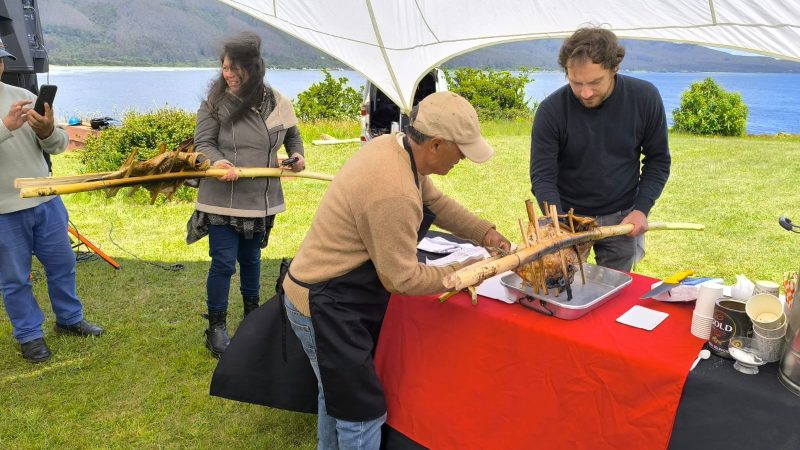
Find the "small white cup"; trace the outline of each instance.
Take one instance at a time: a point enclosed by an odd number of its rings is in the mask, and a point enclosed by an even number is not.
[[[723,297],[723,285],[715,282],[705,282],[700,285],[696,302],[694,312],[701,316],[708,317],[712,317],[715,306],[716,300]]]
[[[785,319],[783,311],[783,306],[780,300],[774,295],[765,293],[761,293],[753,296],[748,299],[745,306],[746,313],[753,323],[756,323],[765,329],[773,329],[778,328],[784,323]]]
[[[766,280],[756,280],[753,294],[767,293],[778,297],[779,293],[779,285],[774,282]]]

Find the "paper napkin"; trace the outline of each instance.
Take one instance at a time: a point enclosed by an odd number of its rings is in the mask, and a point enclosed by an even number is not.
[[[476,289],[477,294],[486,297],[496,299],[509,304],[513,304],[517,302],[519,293],[513,291],[501,283],[501,278],[513,272],[507,271],[494,276],[482,282]]]
[[[669,314],[643,307],[639,305],[635,305],[621,316],[616,319],[616,321],[627,325],[651,331],[665,319],[667,318]]]

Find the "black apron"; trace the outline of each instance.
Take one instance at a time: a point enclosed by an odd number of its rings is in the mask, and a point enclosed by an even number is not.
[[[386,413],[386,404],[382,386],[375,370],[373,359],[390,294],[384,287],[372,262],[368,261],[361,266],[343,275],[323,282],[310,284],[299,281],[290,272],[286,273],[294,282],[308,289],[312,323],[315,331],[317,354],[328,414],[339,419],[351,421],[363,421],[375,419]],[[309,362],[296,336],[286,323],[285,310],[273,311],[282,305],[281,296],[277,296],[247,317],[233,339],[220,361],[212,379],[211,395],[301,412],[316,412],[317,384]],[[417,241],[424,238],[436,215],[423,205],[423,218],[417,233]],[[417,186],[419,185],[415,162],[407,140],[404,140]],[[253,317],[260,309],[265,311]]]
[[[378,418],[386,412],[385,396],[374,366],[374,354],[390,295],[381,282],[372,261],[368,261],[359,267],[343,275],[318,283],[305,283],[295,278],[290,270],[288,275],[293,281],[309,290],[309,300],[321,380],[325,394],[326,409],[329,415],[346,421],[364,421]],[[435,217],[433,212],[423,205],[423,218],[417,233],[418,242],[426,234]],[[409,156],[416,185],[419,186],[415,161],[407,141],[403,142]]]
[[[375,419],[386,413],[386,405],[382,386],[375,370],[373,358],[390,295],[381,282],[372,261],[368,262],[346,274],[323,282],[310,284],[302,282],[293,277],[291,271],[288,275],[293,281],[308,289],[311,317],[314,328],[317,355],[328,414],[339,419],[351,421],[363,421]]]

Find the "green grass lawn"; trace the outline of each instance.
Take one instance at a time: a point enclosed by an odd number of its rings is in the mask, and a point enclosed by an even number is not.
[[[209,263],[207,239],[188,247],[184,242],[186,221],[193,210],[193,204],[174,203],[145,206],[130,201],[124,189],[113,199],[87,193],[63,196],[75,227],[123,266],[117,272],[99,258],[78,264],[78,292],[84,302],[87,318],[107,328],[106,335],[93,340],[56,335],[41,266],[35,266],[34,289],[46,316],[45,336],[55,356],[40,366],[28,364],[20,356],[5,313],[0,320],[0,449],[72,448],[236,448],[315,449],[316,417],[217,399],[208,395],[209,381],[216,362],[203,347],[205,278]],[[800,219],[800,194],[797,189],[800,136],[713,138],[671,135],[673,170],[665,191],[651,213],[651,220],[703,223],[705,232],[662,231],[648,234],[647,256],[635,271],[660,278],[682,269],[693,269],[700,275],[723,277],[729,285],[739,273],[754,279],[780,280],[785,271],[796,269],[800,238],[778,227],[777,218],[783,214]],[[435,184],[471,209],[495,223],[513,242],[518,240],[517,218],[526,217],[524,199],[531,198],[528,174],[530,125],[523,122],[486,123],[485,134],[496,149],[496,157],[482,166],[463,161],[446,177],[436,177]],[[307,179],[284,182],[288,211],[279,216],[268,247],[263,253],[262,299],[272,296],[279,258],[295,254],[327,184]],[[340,139],[358,136],[358,124],[327,124],[303,125],[309,170],[333,173],[360,145],[312,146],[310,142],[324,132]],[[75,174],[81,168],[74,153],[54,158],[55,175]],[[229,326],[234,332],[242,316],[237,276],[232,287]],[[183,270],[169,270],[173,264],[183,264]]]

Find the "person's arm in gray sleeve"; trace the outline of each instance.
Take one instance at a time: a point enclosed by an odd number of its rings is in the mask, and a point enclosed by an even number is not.
[[[289,157],[296,155],[304,156],[304,148],[301,136],[299,130],[297,126],[293,126],[287,130],[286,135],[284,139],[284,146]]]
[[[284,139],[284,146],[289,157],[296,157],[297,161],[290,165],[292,171],[299,172],[306,169],[306,164],[304,154],[304,149],[302,139],[299,130],[297,126],[293,126],[288,129]]]
[[[68,136],[66,132],[63,128],[56,125],[53,111],[49,104],[45,104],[45,114],[41,115],[32,109],[27,110],[27,122],[36,137],[37,143],[40,149],[44,152],[53,155],[59,154],[65,151],[69,142]]]
[[[62,153],[67,149],[69,142],[68,134],[64,129],[58,126],[55,126],[51,135],[44,139],[37,136],[37,138],[40,148],[45,152],[53,155]]]

